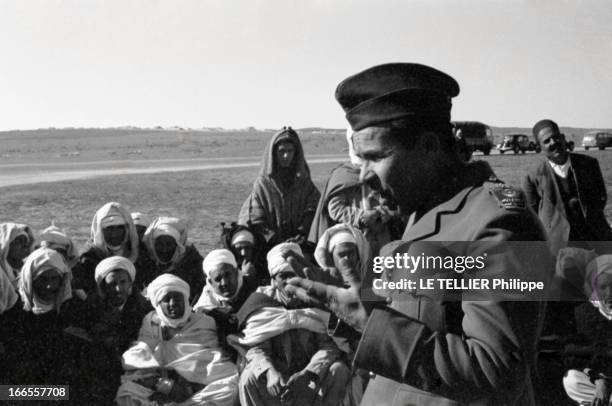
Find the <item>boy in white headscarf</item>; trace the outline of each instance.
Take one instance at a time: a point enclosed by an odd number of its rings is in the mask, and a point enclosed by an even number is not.
[[[110,202],[100,208],[93,218],[91,228],[91,238],[73,269],[75,280],[74,289],[83,289],[87,295],[97,290],[94,275],[97,264],[105,258],[113,256],[121,256],[128,259],[140,269],[137,263],[139,256],[139,241],[133,221],[129,213],[120,203]]]
[[[141,271],[137,273],[136,284],[137,288],[142,290],[153,280],[161,274],[174,274],[189,284],[191,291],[190,303],[194,303],[206,283],[204,276],[201,271],[202,257],[193,244],[188,241],[188,228],[185,220],[173,217],[157,217],[150,225],[143,236],[143,243],[146,248],[146,252]]]
[[[162,404],[231,406],[235,403],[238,374],[236,367],[221,350],[218,343],[214,319],[204,314],[192,313],[189,304],[189,285],[181,279],[171,274],[164,274],[155,279],[147,288],[147,296],[155,309],[145,317],[136,343],[123,356],[123,363],[125,371],[116,399],[119,405],[156,406]]]
[[[584,268],[584,293],[589,298],[589,302],[576,308],[576,322],[577,332],[583,337],[582,342],[565,349],[565,355],[574,355],[573,369],[567,371],[563,379],[563,385],[568,396],[573,400],[582,404],[609,405],[612,391],[612,255],[602,255],[594,258]],[[575,258],[589,259],[589,255],[581,255],[585,251],[578,248],[568,248],[561,250],[560,255],[570,252],[578,253]]]
[[[242,373],[240,381],[240,399],[242,405],[266,405],[298,404],[340,405],[344,397],[350,374],[348,367],[340,360],[340,351],[331,338],[327,334],[327,322],[329,314],[318,309],[304,308],[300,301],[288,295],[285,289],[287,279],[296,274],[284,258],[289,251],[301,256],[301,250],[296,243],[283,243],[274,247],[268,254],[267,258],[269,270],[272,281],[269,287],[261,288],[251,295],[238,314],[239,325],[243,328],[242,335],[238,340],[240,344],[248,347],[246,354],[247,365]]]

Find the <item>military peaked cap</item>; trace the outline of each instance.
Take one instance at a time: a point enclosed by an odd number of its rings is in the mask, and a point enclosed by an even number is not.
[[[428,66],[412,63],[390,63],[372,67],[347,78],[338,85],[335,96],[345,112],[348,121],[354,131],[358,131],[364,128],[383,124],[392,120],[414,118],[420,122],[424,120],[441,123],[450,121],[451,99],[459,94],[459,85],[451,76]]]

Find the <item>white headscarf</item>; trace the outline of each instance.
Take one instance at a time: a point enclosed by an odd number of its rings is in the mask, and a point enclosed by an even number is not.
[[[157,266],[165,265],[169,264],[165,271],[170,272],[182,259],[186,250],[187,242],[187,225],[185,221],[181,219],[173,217],[157,217],[148,227],[143,237],[143,242],[146,247],[150,257],[154,260]],[[163,234],[171,237],[175,240],[177,247],[170,261],[166,263],[162,263],[158,257],[155,248],[155,239]]]
[[[219,265],[228,264],[234,268],[237,276],[237,285],[235,293],[230,297],[226,297],[216,292],[209,282],[204,288],[200,298],[194,307],[195,309],[200,308],[221,307],[225,307],[229,301],[233,300],[238,295],[243,284],[243,274],[237,267],[237,263],[232,252],[226,249],[215,249],[208,254],[203,261],[203,270],[207,278],[210,280],[210,274],[213,270],[217,269]]]
[[[153,280],[147,287],[147,297],[150,301],[161,321],[161,326],[176,328],[185,323],[189,318],[191,314],[191,308],[189,303],[190,287],[184,280],[172,274],[165,273]],[[182,317],[178,319],[172,319],[165,315],[161,307],[160,303],[164,296],[170,292],[178,292],[182,294],[184,298],[185,307],[185,311]]]
[[[605,298],[600,298],[596,289],[597,280],[601,275],[606,274],[612,275],[612,255],[602,255],[597,257],[588,263],[585,273],[585,286],[584,288],[591,302],[607,320],[612,320],[612,314],[605,309],[604,302]],[[612,298],[606,298],[610,301]]]
[[[119,256],[114,256],[103,259],[96,267],[95,270],[95,281],[98,286],[106,277],[110,272],[120,269],[125,270],[129,275],[132,283],[135,279],[136,271],[134,264],[126,258]]]
[[[48,312],[54,309],[59,312],[61,304],[72,297],[71,284],[72,274],[61,254],[54,250],[45,247],[41,247],[30,254],[26,259],[22,268],[21,276],[19,280],[19,292],[23,302],[24,310],[31,311],[35,314],[40,314]],[[33,287],[33,282],[40,274],[49,269],[57,271],[62,278],[61,286],[56,299],[54,303],[45,303],[35,293]]]
[[[36,242],[32,230],[28,225],[10,222],[6,223],[0,223],[0,272],[4,272],[10,283],[16,288],[20,269],[14,269],[7,261],[11,242],[19,236],[23,235],[27,237],[30,245],[30,251],[33,250]]]
[[[350,225],[341,223],[327,229],[322,235],[317,244],[314,255],[315,259],[319,266],[326,268],[335,267],[332,254],[334,247],[343,242],[353,242],[357,247],[360,263],[360,274],[362,279],[364,279],[368,264],[370,259],[371,253],[370,245],[363,234],[360,230]]]
[[[219,265],[226,264],[232,265],[235,268],[237,268],[237,263],[235,258],[232,252],[226,249],[215,249],[206,256],[203,261],[203,270],[206,276],[210,279],[210,272],[216,269]]]
[[[148,227],[149,226],[149,222],[145,215],[143,213],[139,212],[132,212],[130,215],[133,221],[135,226],[139,225],[140,226]]]
[[[0,315],[14,306],[18,298],[17,292],[15,288],[4,271],[0,269]]]
[[[66,251],[66,260],[69,267],[72,268],[78,262],[78,252],[71,238],[69,238],[67,234],[59,228],[54,225],[52,225],[43,230],[39,236],[41,246],[50,248],[56,250],[60,249]]]
[[[139,241],[136,229],[130,215],[124,207],[119,203],[113,202],[109,202],[100,208],[96,213],[92,221],[91,230],[91,239],[94,245],[106,253],[107,256],[118,255],[126,256],[129,260],[135,263],[138,257],[138,247]],[[126,238],[121,247],[117,248],[108,246],[104,239],[103,230],[106,226],[118,225],[125,224],[127,228]],[[129,257],[125,255],[129,250]]]
[[[232,236],[231,240],[230,245],[233,246],[241,242],[247,242],[254,246],[255,242],[255,238],[253,234],[248,230],[243,229],[237,232]]]
[[[268,252],[267,256],[268,270],[271,277],[273,280],[275,275],[282,271],[288,271],[295,272],[292,267],[287,261],[284,257],[290,251],[301,256],[303,256],[302,250],[298,244],[285,242],[286,243],[281,243],[275,246]]]

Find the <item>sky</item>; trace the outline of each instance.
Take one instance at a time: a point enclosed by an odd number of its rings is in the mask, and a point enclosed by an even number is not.
[[[266,128],[319,126],[343,129],[347,125],[342,111],[333,96],[337,84],[346,77],[374,65],[389,62],[414,62],[430,65],[455,77],[462,90],[453,101],[453,120],[480,120],[490,125],[531,127],[539,118],[552,118],[563,126],[601,128],[612,127],[612,5],[609,0],[135,0],[0,0],[0,130],[58,127],[175,126],[187,127]]]

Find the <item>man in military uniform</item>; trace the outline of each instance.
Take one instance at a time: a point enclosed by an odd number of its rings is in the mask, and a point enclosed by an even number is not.
[[[354,144],[357,155],[362,159],[361,180],[392,194],[403,213],[411,216],[401,241],[388,244],[382,254],[406,254],[415,256],[435,254],[460,242],[465,255],[480,255],[481,243],[494,248],[487,259],[485,268],[478,272],[478,278],[510,277],[520,270],[547,282],[549,277],[548,256],[537,255],[545,244],[544,233],[535,215],[527,209],[521,192],[496,181],[489,166],[482,162],[466,163],[459,157],[450,122],[451,98],[459,94],[459,86],[453,78],[431,67],[408,63],[395,63],[375,66],[346,79],[337,88],[336,95],[355,134]],[[369,384],[361,405],[531,405],[533,401],[530,374],[534,363],[537,338],[543,311],[540,301],[517,301],[508,290],[491,297],[474,290],[469,298],[461,293],[444,291],[394,290],[386,292],[389,305],[372,309],[362,302],[356,286],[338,287],[302,278],[293,278],[287,290],[311,303],[324,305],[361,334],[353,365],[378,374]],[[522,253],[508,245],[510,241],[529,241]],[[391,269],[385,278],[397,281],[403,270]],[[338,269],[351,284],[351,270]],[[476,274],[465,271],[461,278],[474,278]]]

